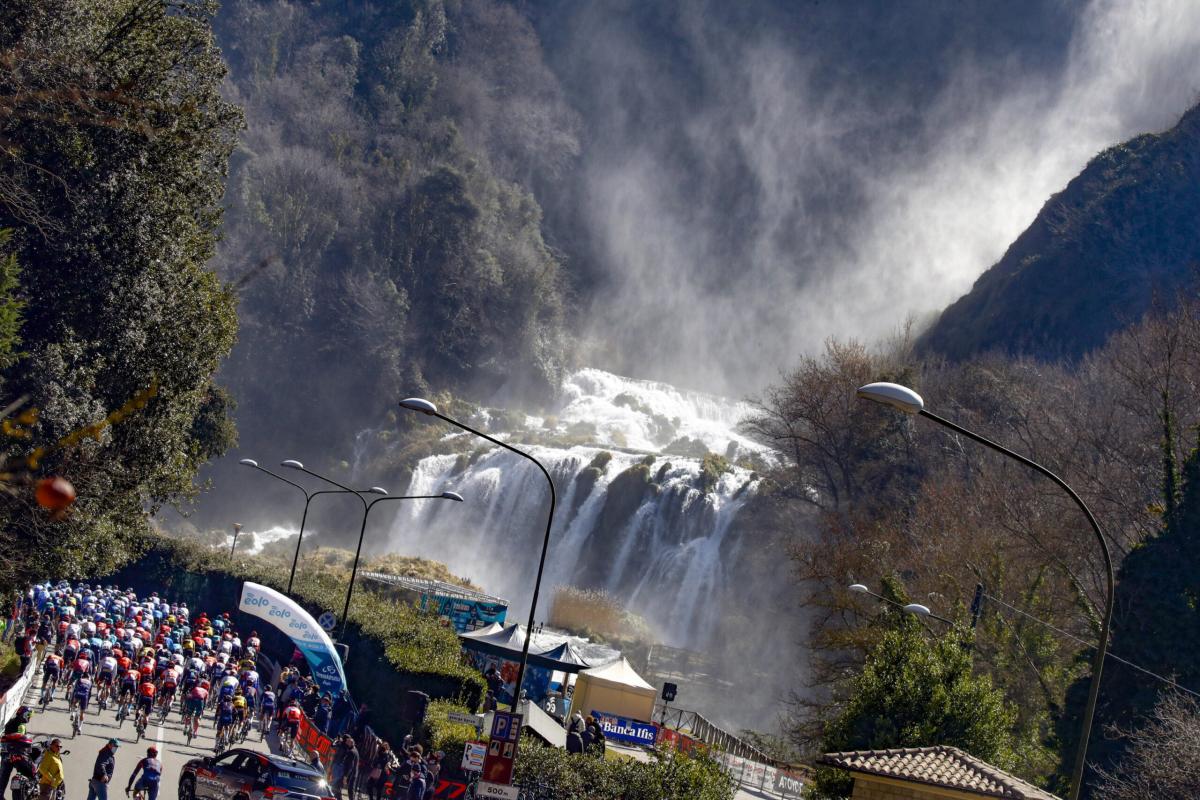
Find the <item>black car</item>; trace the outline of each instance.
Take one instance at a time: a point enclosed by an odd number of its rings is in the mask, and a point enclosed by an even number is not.
[[[182,800],[333,800],[332,793],[322,772],[302,761],[275,755],[264,754],[236,747],[217,756],[193,759],[185,764],[180,774],[178,796]]]

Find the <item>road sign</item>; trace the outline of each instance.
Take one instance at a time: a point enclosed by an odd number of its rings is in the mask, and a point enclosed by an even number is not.
[[[482,742],[468,741],[465,745],[462,763],[462,770],[469,772],[480,772],[483,770],[484,762],[487,751],[487,744]]]
[[[672,702],[676,699],[677,691],[677,686],[675,683],[665,682],[662,691],[662,699],[666,702]]]
[[[336,626],[336,616],[331,611],[325,611],[318,619],[318,623],[321,628],[327,632],[332,631]]]
[[[510,785],[502,785],[484,782],[480,781],[476,787],[476,797],[481,798],[495,798],[503,800],[518,800],[519,794],[518,788]]]
[[[491,735],[483,767],[483,776],[489,783],[506,785],[511,784],[518,742],[521,729],[522,715],[496,711],[493,715]],[[507,795],[489,795],[495,797],[507,797]]]
[[[469,725],[476,727],[482,727],[484,717],[481,715],[457,712],[449,712],[448,717],[449,721]]]

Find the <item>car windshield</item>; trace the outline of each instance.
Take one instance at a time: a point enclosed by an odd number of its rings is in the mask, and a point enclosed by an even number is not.
[[[286,786],[290,788],[320,788],[324,782],[323,776],[313,772],[303,772],[284,769],[279,769],[275,778],[281,786]]]

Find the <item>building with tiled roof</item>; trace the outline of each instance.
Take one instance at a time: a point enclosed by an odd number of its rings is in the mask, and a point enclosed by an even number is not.
[[[1057,797],[952,746],[926,747],[827,753],[819,759],[819,763],[849,771],[854,779],[853,800],[976,800],[980,798],[1004,798],[1008,800],[1061,800]]]

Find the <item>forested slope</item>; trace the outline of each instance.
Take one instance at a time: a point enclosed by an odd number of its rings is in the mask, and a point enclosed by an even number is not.
[[[1061,192],[1049,199],[1033,224],[1012,245],[1001,260],[978,279],[970,292],[946,309],[920,342],[922,349],[959,359],[991,350],[1049,358],[1076,357],[1101,345],[1111,333],[1139,319],[1158,297],[1169,302],[1178,289],[1194,284],[1200,256],[1200,107],[1194,107],[1167,133],[1143,135],[1102,152]]]
[[[246,444],[279,446],[304,431],[304,445],[332,447],[344,459],[357,430],[380,421],[400,394],[432,389],[487,394],[502,390],[539,396],[558,383],[565,354],[563,326],[565,288],[560,262],[541,238],[541,209],[524,182],[574,152],[570,115],[560,108],[554,81],[540,69],[536,39],[516,12],[491,0],[316,4],[237,0],[220,11],[217,33],[232,70],[231,95],[245,107],[247,130],[235,158],[227,200],[229,212],[218,268],[239,289],[242,338],[223,374],[240,402],[239,421]]]

